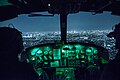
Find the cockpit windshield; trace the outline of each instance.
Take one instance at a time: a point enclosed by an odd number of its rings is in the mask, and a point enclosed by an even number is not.
[[[2,27],[6,26],[9,27],[13,27],[21,31],[22,33],[23,42],[24,48],[23,53],[20,54],[20,61],[24,61],[31,64],[36,72],[39,76],[39,80],[98,80],[100,77],[101,72],[102,74],[103,68],[104,66],[109,63],[110,60],[114,60],[115,57],[118,51],[115,47],[115,39],[113,38],[108,38],[106,35],[112,31],[112,27],[120,22],[120,17],[116,15],[120,15],[119,12],[117,14],[115,9],[114,11],[113,5],[119,5],[115,2],[113,4],[111,0],[93,0],[92,2],[87,0],[55,0],[52,1],[48,0],[38,0],[34,1],[28,0],[3,0],[5,1],[0,1],[0,10],[1,10],[7,9],[7,14],[3,10],[3,13],[0,11],[0,26]],[[9,11],[8,10],[12,11],[11,12],[8,16]],[[53,71],[51,75],[49,71]],[[120,2],[119,0],[118,0],[119,4]]]

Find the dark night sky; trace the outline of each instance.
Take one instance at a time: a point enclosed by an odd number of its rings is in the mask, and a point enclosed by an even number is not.
[[[105,12],[102,14],[92,15],[92,13],[80,12],[76,14],[69,14],[68,17],[68,30],[78,30],[76,31],[84,30],[103,30],[110,29],[111,31],[112,26],[115,25],[115,24],[120,22],[120,16],[114,16],[107,12]],[[2,22],[0,22],[0,26],[6,26],[10,23],[13,23],[16,28],[23,32],[32,32],[36,31],[39,32],[43,31],[41,32],[46,31],[59,31],[60,29],[59,19],[59,15],[55,15],[54,17],[27,17],[27,15],[19,15],[19,17],[9,20]]]

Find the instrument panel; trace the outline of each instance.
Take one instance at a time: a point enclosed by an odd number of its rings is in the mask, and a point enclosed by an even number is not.
[[[104,64],[108,63],[108,54],[106,50],[102,47],[97,46],[93,44],[83,43],[68,43],[66,44],[51,44],[37,45],[26,49],[27,56],[28,58],[27,57],[27,62],[33,64],[34,67],[57,67],[55,68],[62,67],[87,67],[91,65],[98,66],[102,64]]]

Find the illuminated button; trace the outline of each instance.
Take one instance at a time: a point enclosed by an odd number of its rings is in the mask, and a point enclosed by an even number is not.
[[[42,62],[43,60],[43,58],[41,57],[39,57],[40,60],[38,61]]]
[[[48,63],[49,62],[45,62],[43,63],[47,65]]]
[[[98,50],[94,50],[94,54],[97,54],[98,52]]]
[[[48,7],[52,6],[50,5],[52,4],[48,4]]]
[[[38,63],[43,61],[42,58],[43,57],[38,57],[37,60],[38,58]]]
[[[59,61],[53,61],[55,62],[50,62],[50,67],[59,67]]]
[[[91,53],[92,51],[89,47],[86,51],[87,53]]]
[[[32,57],[31,60],[35,60],[35,57]]]
[[[42,57],[39,57],[40,60],[42,60]]]
[[[62,75],[64,73],[62,71],[58,71],[57,70],[56,75]]]
[[[37,53],[33,52],[35,53],[31,52],[31,55],[35,55]]]
[[[85,56],[83,55],[81,55],[81,58],[85,58]]]
[[[36,53],[39,49],[40,48],[34,48],[33,50],[32,48],[31,55],[35,55]]]
[[[39,57],[40,62],[42,59],[42,57]]]
[[[52,51],[49,51],[49,55],[52,55],[53,54]]]
[[[79,57],[79,55],[76,55],[77,60]]]
[[[88,60],[90,63],[91,59],[91,58],[92,57],[88,56]]]
[[[85,61],[83,60],[80,62],[85,63]]]
[[[92,49],[91,48],[87,48],[89,49],[86,49],[86,55],[93,55]]]
[[[64,51],[66,50],[62,50],[62,53],[66,52]]]
[[[48,51],[44,51],[44,55],[48,55]]]
[[[49,59],[52,60],[52,56],[49,56]]]
[[[44,58],[45,60],[49,60],[48,59],[45,55]]]
[[[40,50],[38,50],[37,53],[39,55],[43,52]]]

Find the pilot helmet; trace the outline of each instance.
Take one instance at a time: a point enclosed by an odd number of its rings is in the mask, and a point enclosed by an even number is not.
[[[5,52],[3,51],[9,52],[13,52],[11,53],[15,52],[13,55],[15,55],[15,53],[17,54],[16,55],[20,53],[23,49],[23,44],[21,43],[23,43],[22,39],[22,35],[21,32],[14,28],[6,27],[0,27],[0,38],[1,36],[0,41],[0,51]]]

